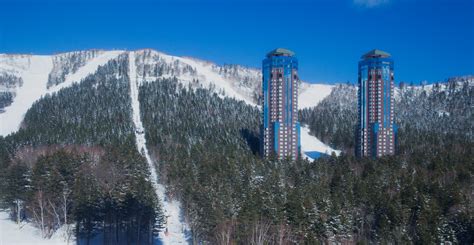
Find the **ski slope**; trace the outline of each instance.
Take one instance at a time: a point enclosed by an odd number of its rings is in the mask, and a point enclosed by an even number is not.
[[[25,114],[32,104],[46,94],[52,94],[70,86],[75,83],[79,82],[88,75],[97,71],[98,67],[104,65],[109,61],[116,58],[125,51],[105,51],[90,60],[83,66],[78,69],[75,73],[67,74],[64,82],[52,87],[47,88],[48,77],[53,68],[53,60],[54,56],[10,55],[0,55],[0,71],[6,71],[23,79],[24,84],[16,90],[17,95],[10,106],[6,107],[4,113],[0,113],[0,135],[5,136],[18,130]],[[177,61],[190,66],[196,70],[196,75],[181,74],[176,77],[181,83],[191,83],[195,78],[199,80],[201,86],[206,87],[214,86],[217,91],[222,91],[226,94],[220,97],[231,97],[244,102],[255,107],[256,103],[250,93],[259,87],[254,83],[260,83],[258,70],[251,68],[242,68],[238,72],[252,77],[253,81],[251,87],[239,87],[237,80],[218,73],[216,70],[219,66],[213,63],[187,57],[183,57],[173,56],[152,50],[150,51],[159,56],[165,63],[172,64]],[[315,106],[330,93],[333,87],[332,85],[316,84],[302,83],[299,94],[299,109]],[[145,79],[155,81],[156,77]],[[144,52],[142,50],[134,52]],[[166,77],[170,75],[165,75],[161,77]]]
[[[309,108],[317,106],[323,99],[329,95],[334,87],[334,85],[320,84],[316,84],[302,83],[298,97],[298,105],[299,109]]]
[[[133,121],[135,128],[136,144],[138,149],[145,157],[151,174],[150,179],[157,195],[162,204],[165,217],[166,219],[165,230],[159,234],[163,244],[187,244],[189,243],[185,233],[187,229],[186,225],[181,220],[181,216],[180,203],[176,201],[170,201],[165,198],[165,187],[158,183],[158,178],[156,168],[154,163],[150,156],[146,145],[145,132],[141,119],[139,99],[138,100],[139,92],[139,82],[137,78],[135,59],[135,52],[129,52],[129,67],[130,89],[130,94],[131,100]]]
[[[71,86],[74,82],[79,82],[88,75],[97,71],[98,67],[105,64],[112,59],[116,58],[120,54],[124,51],[109,51],[101,54],[94,58],[85,65],[72,74],[67,74],[65,82],[53,87],[47,89],[47,85],[49,74],[53,68],[53,56],[26,56],[10,57],[7,55],[0,55],[0,70],[17,75],[23,79],[23,85],[16,90],[17,95],[10,106],[6,107],[4,113],[0,113],[0,135],[5,136],[18,130],[28,109],[32,106],[34,102],[38,100],[43,96],[54,93],[62,89]]]
[[[317,138],[309,134],[310,130],[309,130],[308,126],[302,126],[301,129],[301,152],[304,157],[305,158],[311,161],[315,160],[306,154],[306,152],[310,152],[314,151],[322,153],[328,155],[332,155],[332,153],[334,153],[338,156],[342,152],[339,150],[335,150],[330,147],[322,142]]]
[[[23,56],[15,60],[9,68],[9,72],[14,72],[20,76],[23,80],[23,85],[16,90],[16,97],[11,105],[5,108],[5,112],[0,114],[0,135],[5,136],[18,130],[25,114],[35,101],[41,98],[47,91],[47,86],[48,76],[53,67],[53,64],[51,56]],[[6,56],[0,56],[0,62],[7,58]]]
[[[58,91],[64,88],[66,88],[77,82],[79,82],[86,77],[91,74],[95,73],[99,67],[104,65],[111,60],[117,58],[124,51],[108,51],[104,52],[85,64],[85,65],[79,68],[76,72],[72,74],[68,74],[64,82],[57,85],[49,89],[47,93],[53,93]]]
[[[5,112],[0,114],[0,135],[6,136],[18,130],[27,111],[33,104],[43,96],[57,92],[80,81],[90,74],[96,72],[99,67],[125,53],[124,51],[104,51],[71,74],[67,74],[64,82],[47,89],[48,76],[53,68],[53,56],[44,56],[26,55],[18,56],[0,55],[0,72],[5,72],[23,78],[23,86],[16,88],[16,96],[12,104],[5,108]],[[167,231],[160,234],[160,238],[164,244],[188,244],[190,239],[186,234],[189,232],[189,227],[182,221],[180,204],[178,201],[165,199],[165,187],[158,183],[157,171],[146,146],[145,131],[140,116],[140,107],[138,97],[140,82],[137,78],[137,65],[135,63],[136,52],[128,52],[129,56],[130,93],[132,109],[132,115],[135,129],[137,149],[145,156],[151,173],[150,180],[162,204],[167,223],[166,225]],[[187,57],[177,57],[154,51],[165,61],[170,64],[177,61],[190,66],[196,70],[196,75],[182,74],[176,78],[183,83],[191,82],[195,79],[199,79],[201,86],[206,87],[214,86],[217,91],[224,91],[225,95],[221,94],[222,97],[231,97],[242,101],[254,107],[257,103],[252,99],[249,92],[253,91],[254,86],[239,88],[235,78],[229,78],[217,72],[215,64]],[[299,109],[315,106],[331,92],[333,86],[303,83],[300,89],[299,102]],[[315,151],[331,154],[333,152],[340,154],[309,134],[309,129],[302,127],[301,134],[301,142],[303,155],[310,159],[304,152]],[[8,236],[24,240],[28,244],[44,244],[40,235],[36,237],[31,233],[39,231],[30,224],[26,227],[30,230],[3,228],[3,220],[1,230],[7,232]],[[251,69],[243,68],[240,72],[250,72],[253,77],[258,77],[257,71]],[[48,244],[64,244],[56,240],[46,240]],[[7,240],[9,244],[23,244],[19,241]],[[153,80],[157,78],[146,78],[146,80]],[[253,82],[262,82],[254,78]]]
[[[228,97],[231,97],[245,102],[250,105],[255,105],[255,103],[248,98],[243,95],[239,93],[231,86],[231,82],[222,76],[213,71],[212,70],[211,64],[207,64],[203,62],[187,58],[183,58],[177,57],[178,60],[191,66],[197,69],[197,70],[204,79],[202,80],[207,83],[206,85],[214,84],[216,88],[223,89]]]
[[[334,87],[334,85],[318,84],[313,84],[303,83],[301,86],[299,95],[298,96],[298,105],[299,109],[309,108],[317,106],[321,101],[329,95]],[[330,156],[333,152],[337,155],[341,154],[339,150],[335,150],[330,147],[322,142],[317,138],[309,134],[310,130],[307,126],[302,126],[300,131],[301,143],[301,153],[303,157],[311,161],[315,160],[306,153],[312,152],[316,152],[325,154]]]
[[[254,101],[247,95],[232,85],[234,81],[219,74],[213,70],[214,63],[204,61],[187,57],[174,56],[153,50],[140,50],[136,53],[141,52],[150,51],[154,55],[159,56],[160,61],[170,65],[175,64],[176,61],[183,65],[188,65],[197,71],[195,75],[183,74],[176,75],[176,77],[181,83],[186,84],[190,83],[195,79],[199,80],[200,85],[205,88],[214,87],[216,91],[224,91],[225,93],[225,97],[230,97],[239,100],[243,101],[250,105],[255,105]],[[166,74],[159,77],[160,78],[174,77],[174,73],[173,75]],[[144,63],[151,64],[156,63],[156,60],[148,60]],[[158,77],[147,77],[146,80],[153,81]],[[224,96],[220,94],[221,98]]]

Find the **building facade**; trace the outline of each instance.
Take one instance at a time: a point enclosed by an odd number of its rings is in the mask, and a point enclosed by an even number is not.
[[[397,129],[394,123],[394,63],[390,55],[384,51],[376,50],[372,50],[361,57],[358,67],[358,124],[356,139],[356,156],[363,156],[378,157],[395,154],[396,137]]]
[[[288,158],[296,160],[300,153],[300,125],[298,121],[298,62],[293,52],[285,49],[278,48],[268,53],[262,64],[262,70],[263,82],[262,86],[263,98],[263,120],[261,136],[261,152],[264,157],[274,156],[280,159],[284,159]]]

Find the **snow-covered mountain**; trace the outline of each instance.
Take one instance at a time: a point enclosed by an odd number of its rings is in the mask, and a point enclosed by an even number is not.
[[[117,57],[127,51],[112,51],[90,50],[57,54],[48,56],[26,55],[16,55],[0,54],[0,135],[4,136],[16,131],[20,126],[24,115],[34,102],[47,94],[51,94],[82,80],[88,75],[95,72],[98,67]],[[257,105],[261,87],[261,73],[259,69],[246,67],[238,65],[218,65],[214,63],[193,58],[168,55],[151,49],[136,51],[135,59],[137,68],[137,73],[141,80],[152,81],[158,78],[169,77],[177,77],[182,84],[193,86],[212,87],[223,96],[227,96],[242,100],[251,105]],[[299,100],[300,108],[312,107],[316,105],[331,92],[333,85],[313,84],[302,82],[300,86],[300,95]]]
[[[442,134],[462,134],[472,139],[473,117],[472,107],[473,101],[474,76],[454,77],[442,82],[426,85],[407,85],[403,83],[394,89],[395,101],[395,123],[402,129],[409,128],[427,132],[436,132]],[[353,137],[357,119],[357,86],[350,84],[341,84],[332,89],[331,94],[322,100],[316,107],[309,109],[304,109],[300,115],[300,120],[308,125],[314,135],[325,143],[345,152],[353,152],[354,144]]]
[[[0,54],[0,89],[0,93],[5,93],[10,94],[11,100],[9,104],[1,108],[0,119],[0,135],[4,136],[14,132],[18,129],[26,112],[35,101],[48,94],[56,92],[63,88],[70,86],[73,82],[79,82],[88,75],[96,71],[99,66],[118,56],[122,52],[118,51],[103,52],[93,51],[73,53],[69,53],[50,56],[24,55],[10,55]],[[96,56],[93,58],[69,59],[75,55],[89,57]]]
[[[259,139],[254,135],[245,136],[245,132],[239,131],[244,123],[251,122],[254,132],[257,132],[258,118],[258,105],[261,87],[261,74],[259,70],[238,65],[219,65],[193,58],[172,56],[148,49],[135,51],[102,51],[98,50],[71,52],[49,56],[21,55],[0,55],[0,135],[5,136],[23,128],[19,133],[6,138],[13,142],[15,136],[33,146],[35,141],[41,144],[84,144],[101,142],[99,138],[110,138],[116,135],[133,136],[130,146],[137,149],[147,163],[146,181],[150,183],[162,207],[163,214],[166,219],[166,231],[160,230],[159,234],[160,244],[187,244],[190,240],[190,230],[196,230],[196,222],[209,213],[194,213],[207,205],[188,206],[198,204],[185,199],[180,199],[175,196],[183,193],[180,185],[186,178],[171,178],[160,169],[182,173],[185,165],[191,172],[198,165],[191,165],[198,155],[182,160],[188,148],[177,148],[167,155],[178,158],[160,158],[172,146],[190,139],[189,145],[198,143],[202,146],[214,145],[213,152],[222,147],[213,141],[198,142],[213,135],[225,135],[231,133],[220,142],[234,146],[245,138],[244,147]],[[349,152],[355,125],[357,88],[352,85],[324,85],[301,82],[299,92],[299,103],[301,111],[301,121],[309,124],[302,127],[302,152],[340,153],[310,134],[339,149]],[[472,129],[472,86],[474,78],[468,77],[440,85],[408,86],[396,90],[398,120],[421,128],[438,129],[442,132]],[[13,224],[5,212],[0,212],[0,243],[43,243],[44,234],[40,235],[32,224],[40,222]],[[64,227],[57,230],[46,243],[64,244]],[[235,128],[233,132],[223,130],[216,134],[221,124]],[[215,93],[221,97],[231,97],[244,102],[218,99]],[[96,138],[82,141],[78,139],[81,134]],[[221,109],[217,114],[215,101],[223,101]],[[210,195],[207,204],[218,199]],[[50,140],[46,135],[63,138]],[[211,125],[207,118],[217,119]],[[198,181],[189,185],[191,187],[204,181]],[[75,128],[68,124],[85,126]],[[100,117],[109,114],[117,117]],[[44,126],[33,129],[36,124]],[[189,211],[183,219],[184,210]],[[202,191],[195,188],[192,193]],[[140,162],[134,160],[132,166]],[[97,172],[92,170],[87,176]],[[169,96],[165,101],[158,100]],[[165,137],[155,138],[156,134]],[[172,180],[163,179],[159,180],[159,176]],[[95,125],[106,126],[101,129]],[[185,120],[186,114],[191,116]],[[211,89],[196,89],[202,87]]]
[[[160,235],[164,244],[186,243],[187,239],[184,230],[185,225],[180,217],[180,205],[178,201],[165,199],[165,187],[158,182],[154,161],[148,152],[143,124],[140,117],[139,87],[144,83],[155,81],[160,78],[176,78],[183,86],[211,88],[222,97],[231,97],[253,106],[258,104],[261,88],[261,73],[258,69],[245,67],[238,65],[219,65],[193,58],[168,55],[154,50],[147,49],[135,51],[106,51],[94,50],[65,53],[48,56],[26,55],[12,55],[0,54],[0,135],[5,136],[15,132],[21,127],[24,116],[34,103],[43,97],[50,95],[81,81],[89,75],[94,73],[102,66],[110,62],[123,62],[123,57],[128,57],[128,70],[123,72],[129,75],[132,114],[137,148],[146,158],[151,174],[150,179],[163,206],[165,214],[168,218],[168,236]],[[300,85],[300,107],[310,107],[315,106],[331,92],[333,85],[308,84],[303,81]],[[302,132],[302,150],[307,151],[313,151],[340,154],[309,134],[309,130],[305,128]],[[119,72],[106,75],[119,77],[123,75]]]

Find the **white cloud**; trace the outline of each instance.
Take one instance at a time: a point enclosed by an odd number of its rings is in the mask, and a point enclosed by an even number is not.
[[[356,5],[368,8],[376,7],[387,3],[390,1],[388,0],[354,0],[354,4],[356,4]]]

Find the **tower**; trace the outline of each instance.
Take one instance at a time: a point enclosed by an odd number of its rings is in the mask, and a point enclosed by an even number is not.
[[[294,160],[297,160],[300,150],[300,125],[298,121],[298,61],[293,52],[287,49],[277,48],[267,54],[262,63],[263,85],[262,83],[263,97],[263,120],[261,136],[261,149],[263,157],[268,157],[273,155],[281,159],[289,157]]]
[[[375,49],[362,56],[358,66],[358,117],[356,141],[356,156],[363,156],[380,157],[386,155],[391,155],[395,154],[395,142],[397,130],[394,124],[394,84],[393,61],[389,53]]]

